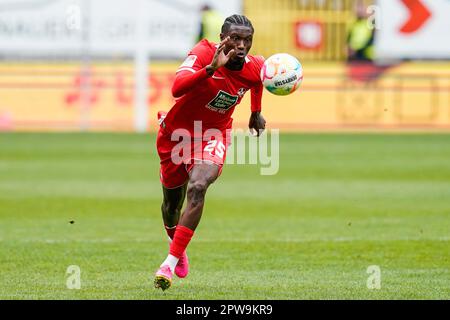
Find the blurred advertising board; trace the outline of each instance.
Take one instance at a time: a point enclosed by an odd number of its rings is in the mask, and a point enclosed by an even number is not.
[[[378,0],[377,5],[380,12],[376,15],[380,19],[377,26],[375,41],[376,47],[376,54],[378,59],[450,59],[450,0]]]
[[[263,100],[263,112],[268,128],[297,131],[356,130],[450,130],[450,63],[405,63],[385,70],[361,69],[349,68],[345,63],[304,63],[305,77],[299,90],[288,96],[276,96],[264,91]],[[88,103],[82,101],[82,75],[79,65],[72,63],[56,63],[48,64],[29,62],[25,63],[0,63],[0,131],[18,130],[68,130],[133,131],[134,95],[133,64],[129,62],[106,63],[94,62],[89,75],[90,98]],[[150,131],[158,128],[156,115],[159,110],[169,110],[175,101],[170,93],[178,63],[153,63],[150,68],[147,124]],[[250,101],[248,93],[233,115],[235,127],[246,129],[250,113]],[[375,73],[376,78],[370,81],[364,80],[369,71],[371,79]]]
[[[45,57],[50,56],[78,57],[87,54],[95,56],[128,55],[132,54],[138,44],[144,44],[154,58],[163,59],[182,59],[196,41],[200,23],[200,9],[205,1],[199,0],[63,0],[0,0],[0,56],[11,58],[33,56]],[[224,17],[241,11],[241,0],[208,0],[208,3]],[[138,31],[138,23],[142,23],[144,32],[140,35]]]

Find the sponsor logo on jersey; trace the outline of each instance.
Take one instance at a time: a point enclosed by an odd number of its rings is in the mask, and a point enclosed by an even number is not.
[[[242,98],[245,94],[248,89],[246,88],[240,88],[237,93],[239,96],[240,97]]]
[[[228,93],[222,90],[220,90],[214,99],[209,102],[206,107],[210,109],[210,110],[217,111],[221,113],[223,113],[227,110],[234,106],[237,103],[239,96],[235,96]]]

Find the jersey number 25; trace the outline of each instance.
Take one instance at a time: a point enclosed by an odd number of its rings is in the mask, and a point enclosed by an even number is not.
[[[215,155],[223,159],[226,147],[225,146],[222,141],[214,140],[209,140],[207,144],[204,149],[205,152],[209,152],[210,156],[211,154],[212,156],[214,151],[214,155]]]

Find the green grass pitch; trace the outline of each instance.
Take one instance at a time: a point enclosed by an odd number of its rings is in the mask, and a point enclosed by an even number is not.
[[[280,172],[273,176],[261,176],[257,165],[227,165],[221,177],[208,191],[203,218],[188,249],[191,262],[191,274],[185,279],[175,279],[172,287],[164,293],[153,288],[153,274],[167,254],[168,246],[160,214],[161,192],[154,135],[120,134],[68,134],[2,133],[0,137],[0,299],[450,299],[450,134],[285,134],[280,137]],[[81,270],[81,290],[69,290],[66,286],[68,265],[78,265]],[[367,267],[378,265],[381,271],[381,289],[367,289]]]

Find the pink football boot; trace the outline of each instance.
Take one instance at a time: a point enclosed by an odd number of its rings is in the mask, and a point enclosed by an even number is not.
[[[161,288],[163,291],[167,289],[171,286],[172,282],[172,278],[173,276],[169,266],[167,265],[162,265],[156,273],[154,282],[155,288]]]
[[[184,251],[177,264],[175,269],[175,273],[179,278],[183,278],[187,276],[189,271],[189,262],[188,257],[186,253],[186,251]]]

